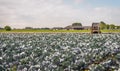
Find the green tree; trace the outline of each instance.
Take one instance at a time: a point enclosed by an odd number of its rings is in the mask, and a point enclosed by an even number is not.
[[[114,24],[110,24],[109,27],[111,29],[115,29],[115,25]]]
[[[120,29],[120,26],[116,26],[115,25],[116,29]]]
[[[7,31],[11,31],[11,27],[10,26],[6,26],[3,28]]]
[[[72,26],[82,26],[82,23],[73,23]]]
[[[102,21],[100,23],[100,29],[103,29],[101,30],[106,29],[106,23]]]
[[[109,29],[109,24],[106,24],[106,29]]]
[[[120,30],[120,25],[119,28]]]

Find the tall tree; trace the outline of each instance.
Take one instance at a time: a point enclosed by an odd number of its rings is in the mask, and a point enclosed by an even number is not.
[[[103,29],[101,30],[106,29],[106,23],[102,21],[100,23],[100,29]]]
[[[73,23],[72,26],[82,26],[82,23]]]

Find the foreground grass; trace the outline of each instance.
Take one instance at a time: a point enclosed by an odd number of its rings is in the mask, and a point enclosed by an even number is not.
[[[34,30],[30,29],[32,30],[28,30],[22,29],[23,30],[19,29],[21,30],[14,30],[8,31],[4,30],[0,30],[0,33],[91,33],[91,30]],[[102,33],[120,33],[120,30],[101,30]]]
[[[120,33],[120,29],[118,30],[101,30],[102,33]]]
[[[16,32],[25,33],[73,33],[71,32],[76,33],[90,33],[90,30],[27,30],[21,29],[23,30],[14,30],[8,31],[4,30],[0,30],[1,33],[13,33],[11,32],[18,33]]]

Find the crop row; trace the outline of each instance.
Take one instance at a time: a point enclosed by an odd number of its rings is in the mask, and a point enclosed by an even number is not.
[[[116,71],[120,70],[120,34],[80,34],[70,33],[64,34],[66,33],[58,34],[39,33],[37,34],[32,33],[32,34],[11,33],[11,34],[6,33],[1,33],[0,36],[0,69],[3,70],[9,70],[15,68],[18,70],[16,71],[52,71],[82,71],[86,70],[93,71],[111,71],[116,70]]]

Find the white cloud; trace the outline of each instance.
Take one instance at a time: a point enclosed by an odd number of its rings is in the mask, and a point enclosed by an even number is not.
[[[85,0],[74,0],[75,4],[79,4],[83,2]]]
[[[111,24],[111,23],[115,24],[120,25],[120,20],[119,22],[120,14],[120,8],[115,8],[101,7],[97,7],[99,8],[95,8],[95,15],[100,17],[100,21],[101,20],[107,21],[106,22]]]
[[[94,8],[76,9],[71,5],[72,6],[64,4],[64,0],[18,0],[0,0],[0,25],[2,26],[9,25],[13,27],[22,28],[27,26],[36,27],[49,27],[60,26],[64,27],[71,24],[71,23],[76,22],[82,22],[84,26],[85,25],[91,25],[92,22],[98,22],[102,20],[102,21],[114,23],[119,23],[120,13],[120,9],[116,8],[104,8],[100,7]],[[76,0],[76,1],[80,2],[82,0]]]

